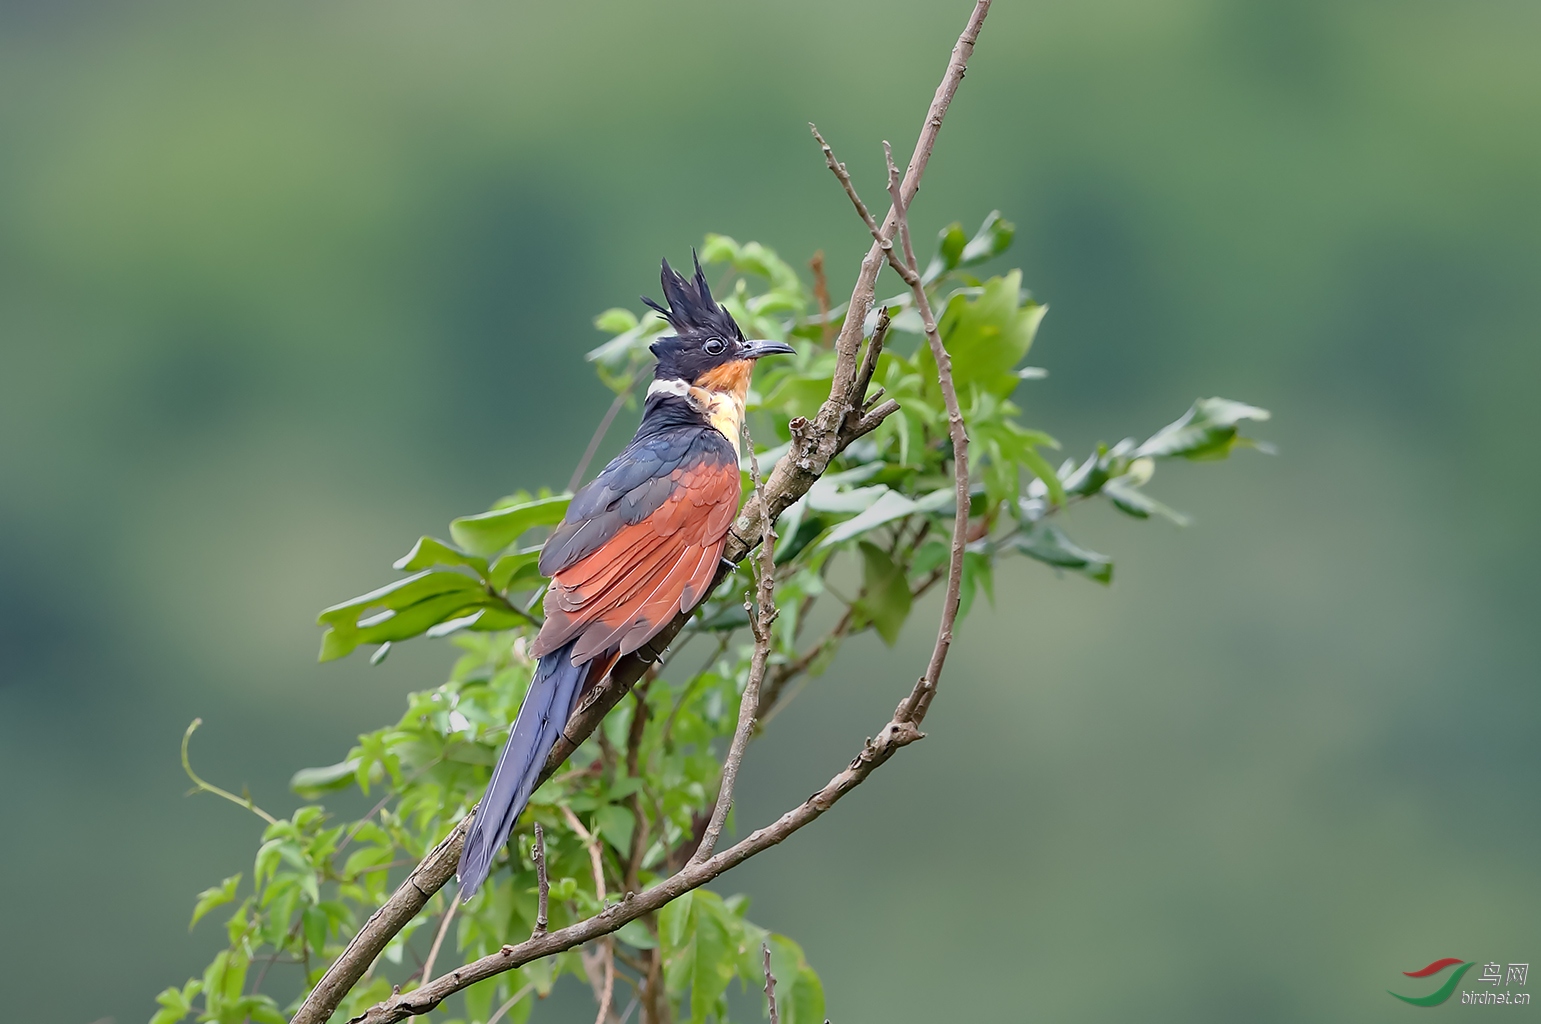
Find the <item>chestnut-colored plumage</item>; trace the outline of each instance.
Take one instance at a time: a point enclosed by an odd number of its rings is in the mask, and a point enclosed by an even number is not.
[[[545,621],[531,648],[539,660],[528,691],[468,833],[458,870],[462,899],[474,896],[528,801],[547,756],[583,691],[599,681],[619,657],[640,649],[680,612],[690,610],[708,595],[739,500],[738,433],[754,361],[765,355],[794,351],[782,343],[746,340],[728,312],[713,300],[698,262],[693,280],[675,273],[665,260],[660,278],[669,308],[644,300],[668,319],[676,333],[651,345],[658,362],[637,433],[625,450],[574,496],[565,517],[542,548],[539,570],[552,581],[544,600]]]

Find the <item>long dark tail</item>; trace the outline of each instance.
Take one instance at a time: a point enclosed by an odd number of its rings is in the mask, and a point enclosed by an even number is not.
[[[470,899],[487,878],[494,857],[507,840],[517,818],[526,807],[546,759],[571,714],[592,663],[574,666],[571,661],[573,642],[539,659],[528,691],[468,833],[457,870],[461,899]]]

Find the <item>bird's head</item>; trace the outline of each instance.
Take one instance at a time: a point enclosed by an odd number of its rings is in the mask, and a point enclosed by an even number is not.
[[[767,355],[793,353],[793,347],[777,341],[747,340],[729,312],[714,300],[697,258],[693,280],[685,278],[663,260],[660,280],[668,308],[644,296],[642,301],[662,315],[676,332],[658,339],[650,347],[657,360],[654,377],[660,381],[683,381],[688,385],[716,392],[732,392],[742,401],[756,360]]]

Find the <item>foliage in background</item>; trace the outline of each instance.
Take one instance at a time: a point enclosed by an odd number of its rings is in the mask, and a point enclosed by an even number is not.
[[[321,612],[323,661],[374,644],[377,662],[397,643],[418,637],[447,638],[462,651],[446,683],[412,695],[399,723],[365,735],[339,764],[296,773],[292,788],[307,802],[286,819],[269,819],[249,878],[236,874],[199,895],[191,924],[226,906],[228,945],[200,977],[163,992],[153,1024],[284,1020],[268,980],[302,996],[399,880],[479,799],[532,674],[527,642],[538,627],[543,586],[535,562],[543,532],[565,513],[568,494],[514,493],[490,511],[451,522],[451,543],[425,536],[394,566],[404,578]],[[346,1019],[435,968],[441,971],[529,935],[537,912],[530,826],[540,821],[546,835],[553,929],[592,914],[623,893],[640,890],[686,863],[715,800],[722,753],[734,727],[751,651],[742,599],[752,580],[743,566],[699,610],[690,626],[560,772],[537,791],[485,888],[461,909],[447,889],[398,934],[333,1019]],[[1205,399],[1144,440],[1127,439],[1054,465],[1052,436],[1022,425],[1011,394],[1043,371],[1020,366],[1046,309],[1022,289],[1020,271],[980,279],[974,271],[1010,246],[1013,227],[993,213],[971,237],[957,223],[944,229],[925,275],[977,455],[960,621],[980,593],[992,599],[996,563],[1015,553],[1104,584],[1112,579],[1112,558],[1077,545],[1059,522],[1071,505],[1102,498],[1133,518],[1183,518],[1145,491],[1161,459],[1220,459],[1248,441],[1238,427],[1268,413],[1224,398]],[[762,698],[761,728],[829,665],[845,638],[871,629],[890,645],[898,641],[914,603],[945,577],[952,503],[946,416],[928,348],[890,336],[873,378],[902,408],[850,449],[778,523],[776,645]],[[698,890],[617,932],[618,1015],[634,996],[646,1021],[726,1021],[729,986],[758,987],[761,943],[770,946],[782,1019],[793,1024],[823,1021],[823,987],[796,943],[750,922],[747,899]],[[813,289],[770,248],[717,235],[707,237],[701,259],[721,276],[716,289],[748,335],[790,341],[798,353],[759,371],[749,401],[755,436],[787,442],[792,418],[812,415],[829,392],[840,309],[820,310]],[[564,972],[601,989],[600,951],[580,948],[511,971],[467,990],[455,1022],[523,1021]],[[666,326],[659,318],[612,308],[595,321],[612,339],[589,354],[604,385],[628,398],[649,366],[647,343]],[[354,787],[379,802],[359,821],[336,821],[319,802],[330,792]],[[920,332],[908,292],[883,303],[898,334]],[[781,451],[772,444],[759,457],[767,468]]]

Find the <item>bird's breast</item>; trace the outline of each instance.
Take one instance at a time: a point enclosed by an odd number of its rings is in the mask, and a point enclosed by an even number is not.
[[[735,454],[739,454],[739,442],[745,408],[743,398],[733,393],[716,391],[691,386],[688,397],[691,405],[704,414],[710,424],[727,438],[734,448]]]

